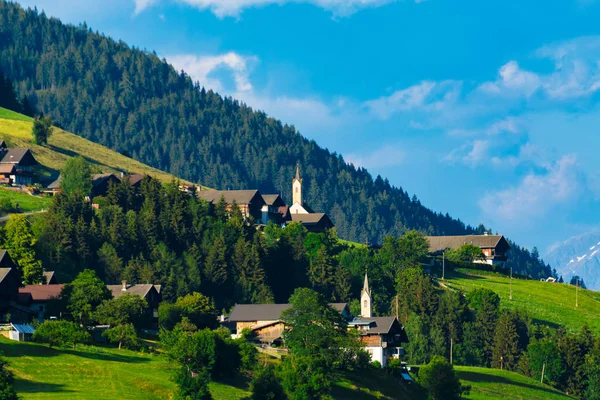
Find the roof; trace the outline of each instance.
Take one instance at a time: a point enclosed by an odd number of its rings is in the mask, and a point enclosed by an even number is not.
[[[258,190],[227,190],[223,191],[213,190],[203,191],[198,192],[198,196],[203,199],[207,201],[212,203],[216,203],[223,197],[227,204],[232,204],[234,201],[238,204],[249,204],[256,197],[260,194]],[[261,202],[265,202],[263,201],[262,196],[258,196]]]
[[[61,185],[61,176],[58,177],[58,178],[47,186],[48,189],[60,189]]]
[[[128,293],[139,296],[145,298],[150,290],[155,286],[151,284],[135,284],[133,285],[126,285],[126,291],[122,290],[124,285],[107,285],[107,287],[111,292],[114,298],[118,298],[124,293]]]
[[[429,243],[429,251],[432,252],[443,251],[447,249],[455,249],[465,244],[471,244],[483,248],[496,248],[502,241],[506,242],[506,241],[502,235],[465,235],[463,236],[427,236]],[[507,242],[506,246],[508,246]]]
[[[114,174],[110,173],[105,173],[103,174],[93,174],[92,177],[92,186],[97,186],[110,179],[119,180]]]
[[[7,251],[4,249],[0,249],[0,266],[11,267],[15,266],[15,265]]]
[[[270,206],[277,205],[281,206],[285,204],[281,198],[278,194],[262,194],[262,197],[265,203]]]
[[[397,318],[393,317],[374,317],[366,318],[358,317],[349,324],[364,325],[366,321],[371,323],[370,328],[364,333],[369,334],[388,334]]]
[[[5,174],[10,174],[14,172],[15,170],[15,165],[13,164],[0,164],[0,173]]]
[[[311,213],[307,214],[301,213],[292,213],[291,216],[292,221],[301,223],[305,225],[310,224],[308,225],[317,224],[322,221],[321,220],[325,218],[329,220],[326,214],[322,213]]]
[[[129,177],[129,182],[131,186],[134,186],[141,182],[144,177],[144,175],[135,173],[136,174],[130,174]],[[124,179],[128,177],[126,176],[125,176]]]
[[[33,334],[35,330],[33,326],[25,324],[17,324],[11,323],[12,326],[17,332],[27,334]]]
[[[272,321],[280,320],[282,312],[291,307],[291,304],[237,304],[232,310],[228,320],[232,322]],[[347,303],[331,303],[328,305],[342,313],[347,306]]]
[[[26,285],[25,287],[19,288],[19,293],[30,293],[32,297],[32,301],[47,301],[55,298],[59,298],[61,293],[64,286],[63,284],[50,284],[46,285]]]
[[[29,166],[38,164],[29,148],[14,148],[8,150],[5,154],[0,163],[6,164],[7,163],[25,165]]]
[[[56,280],[56,278],[54,276],[55,272],[53,271],[44,271],[44,276],[46,279],[46,283],[49,284],[54,277],[55,282]]]
[[[2,282],[10,272],[13,269],[9,267],[10,268],[0,268],[0,282]]]

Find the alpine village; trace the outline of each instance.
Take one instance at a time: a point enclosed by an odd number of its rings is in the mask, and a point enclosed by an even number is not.
[[[569,399],[600,399],[600,296],[576,276],[561,276],[541,259],[537,249],[529,250],[482,225],[475,227],[427,208],[402,189],[302,137],[293,127],[202,86],[155,55],[116,41],[83,25],[68,25],[39,11],[0,0],[0,381],[0,399]]]

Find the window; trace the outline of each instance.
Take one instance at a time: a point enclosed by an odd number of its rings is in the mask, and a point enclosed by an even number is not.
[[[295,189],[296,194],[297,193],[299,192],[299,188],[297,186]]]
[[[366,300],[364,300],[364,307],[367,308],[368,306],[368,301]]]

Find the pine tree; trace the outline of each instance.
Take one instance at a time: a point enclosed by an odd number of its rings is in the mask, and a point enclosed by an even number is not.
[[[519,346],[518,342],[519,338],[513,315],[509,312],[504,312],[499,316],[496,327],[492,351],[492,367],[496,368],[500,368],[508,370],[515,370],[518,362],[519,350]]]

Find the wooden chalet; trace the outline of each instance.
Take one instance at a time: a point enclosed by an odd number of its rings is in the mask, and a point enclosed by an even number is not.
[[[334,227],[334,225],[327,215],[323,213],[291,213],[290,218],[291,222],[298,222],[302,224],[310,232],[323,232]]]
[[[507,259],[507,253],[510,248],[508,242],[503,235],[486,235],[441,236],[426,236],[429,243],[429,252],[433,255],[440,255],[447,250],[460,248],[462,245],[469,244],[479,247],[484,255],[485,259],[476,260],[473,262],[480,263],[485,263],[491,265],[503,265]]]
[[[217,190],[211,190],[207,191],[198,191],[198,197],[215,205],[223,198],[227,205],[227,209],[231,211],[231,206],[235,201],[243,215],[247,218],[251,217],[256,221],[260,221],[262,218],[262,209],[266,204],[262,196],[258,190],[225,190],[221,191]]]
[[[226,322],[235,324],[235,329],[236,335],[240,335],[245,328],[252,330],[259,342],[268,343],[280,342],[285,328],[284,324],[281,320],[281,316],[282,312],[291,307],[291,304],[236,304]],[[350,314],[349,309],[346,303],[331,303],[330,306],[338,311],[346,318],[350,318]]]
[[[26,148],[15,148],[9,149],[4,141],[0,141],[0,183],[15,185],[29,185],[33,183],[34,171],[34,167],[39,164],[33,155],[30,149]]]
[[[145,299],[148,304],[148,308],[145,313],[148,321],[151,321],[155,325],[158,319],[158,309],[159,305],[162,300],[161,291],[161,286],[152,284],[129,284],[123,280],[121,285],[107,285],[107,287],[111,292],[114,298],[118,298],[126,293],[139,296],[144,299]]]
[[[37,285],[27,285],[24,287],[19,288],[20,304],[30,309],[34,314],[36,319],[41,322],[51,317],[55,317],[57,318],[61,315],[51,315],[50,312],[56,312],[56,307],[52,307],[51,304],[59,300],[64,286],[63,284],[41,284]]]

